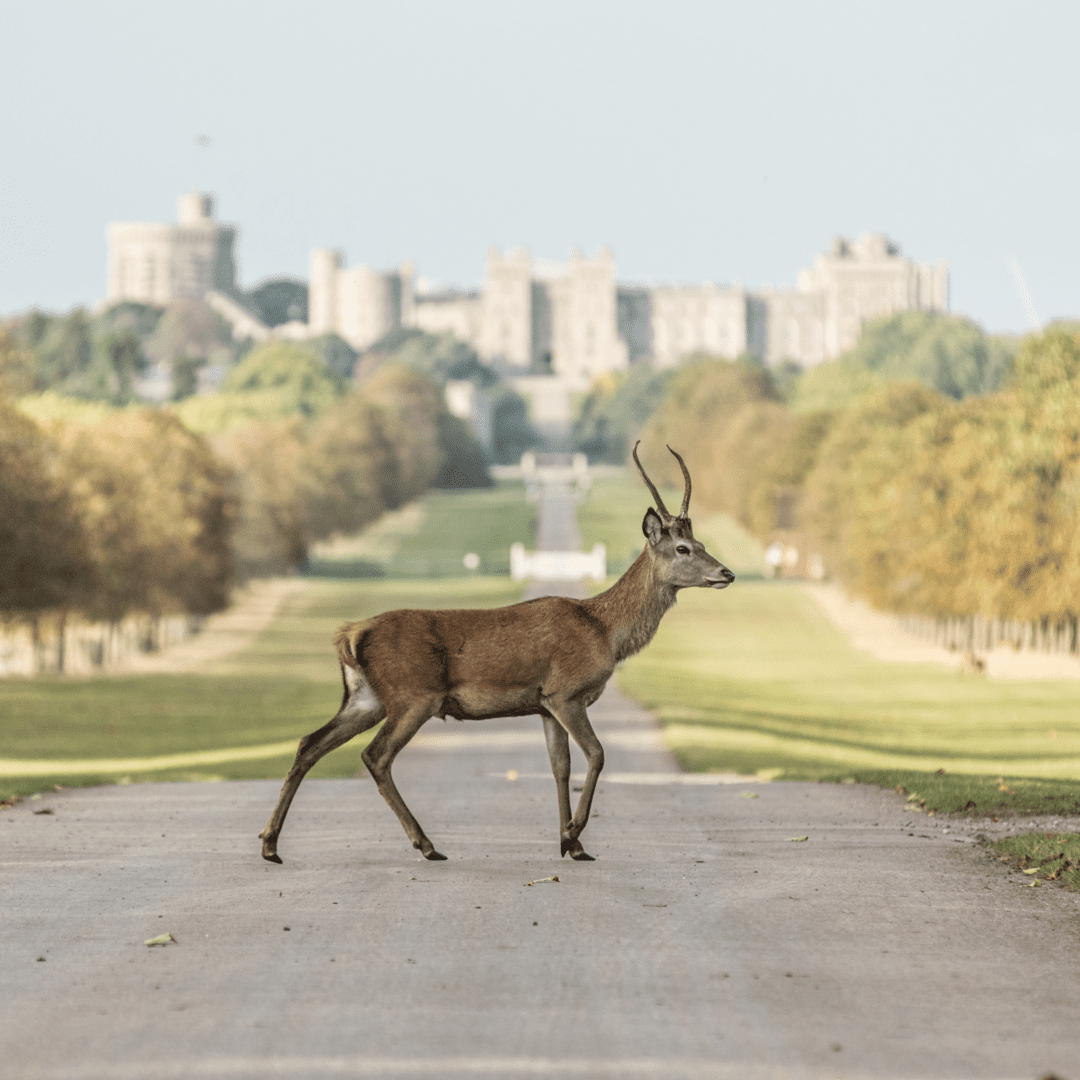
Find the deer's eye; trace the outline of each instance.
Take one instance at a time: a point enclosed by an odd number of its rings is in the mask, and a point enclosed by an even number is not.
[[[678,545],[676,549],[677,553],[685,555],[690,554],[690,548],[684,545]]]

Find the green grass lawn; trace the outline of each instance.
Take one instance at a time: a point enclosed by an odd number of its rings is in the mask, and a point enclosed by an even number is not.
[[[507,481],[488,489],[461,491],[433,491],[402,511],[389,515],[357,538],[319,548],[312,564],[313,573],[322,576],[385,576],[403,578],[460,577],[468,572],[463,567],[463,557],[470,552],[479,556],[478,574],[509,574],[509,549],[516,540],[532,547],[536,532],[536,504],[527,500],[523,483]]]
[[[161,780],[196,780],[282,777],[290,766],[299,737],[325,724],[340,703],[340,674],[331,642],[339,623],[399,607],[496,606],[518,600],[521,587],[504,578],[478,577],[473,579],[349,581],[308,580],[269,628],[216,673],[84,679],[66,678],[11,679],[0,681],[0,760],[111,761],[281,746],[271,756],[170,766],[160,762],[123,769],[115,766],[29,776],[5,776],[0,761],[0,800],[62,785]],[[359,755],[370,736],[362,737],[329,755],[312,770],[312,775],[349,776],[363,767]]]
[[[851,779],[908,788],[916,806],[945,810],[986,813],[1080,811],[1080,682],[999,682],[922,665],[881,662],[855,650],[805,591],[784,583],[738,582],[725,591],[685,591],[647,650],[630,660],[620,674],[621,688],[659,713],[668,742],[686,768],[807,779]]]
[[[1059,881],[1072,888],[1080,888],[1080,835],[1050,832],[1040,832],[1023,836],[1009,837],[997,841],[992,845],[1001,861],[1022,871],[1033,886],[1040,881]]]

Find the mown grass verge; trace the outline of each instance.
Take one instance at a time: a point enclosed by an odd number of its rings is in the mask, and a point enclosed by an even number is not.
[[[991,815],[1075,813],[1080,806],[1080,682],[997,682],[930,666],[881,662],[855,650],[803,589],[780,583],[737,583],[723,592],[687,591],[666,617],[651,647],[629,661],[619,677],[624,690],[659,713],[668,743],[686,768],[695,771],[726,771],[808,780],[854,780],[904,787],[930,810]]]
[[[463,557],[472,552],[480,559],[476,572],[485,575],[509,575],[509,550],[514,541],[533,546],[536,532],[536,503],[528,501],[523,483],[504,480],[492,488],[463,491],[432,491],[403,510],[387,515],[359,537],[318,546],[309,568],[313,576],[369,578],[452,578],[464,576]]]
[[[990,777],[947,773],[943,774],[901,770],[854,770],[849,773],[822,776],[821,782],[851,782],[866,783],[893,789],[906,797],[912,808],[932,814],[950,814],[997,820],[1033,815],[1080,816],[1080,781],[1008,776]]]
[[[0,800],[62,786],[154,780],[213,780],[282,777],[292,762],[298,738],[324,724],[337,708],[341,694],[339,669],[331,644],[334,630],[343,620],[363,618],[391,608],[486,607],[515,602],[521,588],[505,578],[480,578],[427,581],[307,581],[303,590],[289,599],[279,617],[243,651],[212,670],[186,674],[87,679],[61,678],[0,680]],[[359,756],[373,731],[329,755],[312,770],[314,776],[349,776],[364,768]],[[35,771],[33,775],[10,775],[22,765],[43,760],[56,763],[56,772]],[[188,760],[183,764],[168,763],[176,754]],[[199,754],[215,760],[191,763]]]
[[[991,848],[998,853],[999,860],[1022,871],[1033,885],[1041,881],[1058,881],[1069,888],[1080,888],[1080,834],[1040,832],[1016,837],[1010,837],[991,843]]]

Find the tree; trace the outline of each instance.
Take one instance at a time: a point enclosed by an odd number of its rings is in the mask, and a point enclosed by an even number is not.
[[[86,392],[99,380],[86,378],[93,359],[93,326],[88,312],[80,308],[65,316],[48,317],[35,312],[30,320],[28,336],[35,354],[37,385],[41,388],[56,388],[61,392],[86,397],[94,396],[92,392]]]
[[[671,380],[663,403],[649,421],[642,436],[643,462],[655,481],[681,487],[681,474],[664,447],[693,448],[696,506],[726,512],[749,524],[752,488],[763,456],[785,439],[794,422],[779,399],[767,369],[747,358],[735,361],[699,357],[678,368]]]
[[[31,349],[20,341],[13,325],[0,325],[0,394],[16,397],[32,392],[36,387],[34,355]]]
[[[998,390],[1008,378],[1017,344],[1012,339],[987,335],[971,321],[957,316],[913,311],[868,321],[856,346],[841,357],[808,370],[798,381],[791,404],[798,410],[810,411],[843,407],[869,392],[893,381],[915,381],[957,400]]]
[[[306,567],[309,547],[318,537],[312,525],[311,504],[318,490],[310,468],[311,459],[304,424],[296,418],[276,423],[251,423],[235,427],[220,436],[217,441],[218,452],[231,470],[239,497],[240,509],[236,532],[236,556],[241,577],[296,571]]]
[[[308,322],[308,285],[300,280],[288,278],[272,278],[264,281],[254,288],[244,292],[237,297],[267,326],[274,327],[291,321]]]
[[[231,330],[221,315],[201,299],[181,299],[172,302],[166,309],[145,343],[146,354],[154,362],[171,364],[181,360],[206,359],[213,351],[232,344]]]
[[[544,443],[544,438],[529,421],[527,401],[506,383],[497,371],[483,363],[473,349],[450,334],[435,335],[412,329],[394,329],[356,360],[353,377],[361,386],[384,367],[403,367],[431,379],[441,390],[448,380],[468,380],[486,394],[491,411],[491,445],[487,448],[495,461],[502,463],[517,462],[523,452]],[[478,476],[475,462],[468,470]]]
[[[281,416],[299,415],[309,417],[325,411],[334,401],[336,389],[322,359],[311,350],[300,344],[287,341],[271,341],[253,348],[228,375],[222,387],[223,393],[251,395],[261,397],[269,415],[275,412]]]
[[[73,607],[85,598],[91,572],[83,531],[68,491],[56,475],[53,446],[42,428],[7,402],[0,399],[0,552],[0,613],[7,615],[34,615],[48,610]]]
[[[587,454],[591,460],[620,464],[627,461],[633,442],[663,400],[674,371],[670,369],[657,371],[649,363],[638,363],[624,373],[604,375],[597,379],[576,407],[572,431],[574,448]]]
[[[55,427],[60,475],[69,492],[85,538],[85,548],[92,567],[87,590],[77,605],[88,617],[114,621],[135,610],[155,615],[171,612],[209,613],[226,606],[233,577],[232,532],[236,506],[229,476],[201,438],[186,430],[174,416],[162,410],[116,410],[92,423],[69,422]]]

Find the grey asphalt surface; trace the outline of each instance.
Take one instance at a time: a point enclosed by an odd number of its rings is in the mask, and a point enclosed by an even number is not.
[[[322,1077],[993,1078],[1080,1077],[1080,896],[1049,886],[1026,888],[971,840],[977,827],[917,815],[894,793],[858,785],[687,781],[665,750],[652,719],[611,689],[591,711],[608,759],[584,842],[596,863],[560,860],[555,795],[538,718],[465,724],[430,722],[394,765],[402,794],[448,862],[420,860],[368,777],[304,782],[281,838],[282,867],[261,860],[257,836],[275,801],[280,781],[144,785],[64,791],[0,811],[0,1076],[13,1080]],[[166,931],[177,943],[147,948],[143,941]]]
[[[559,859],[555,798],[538,719],[428,725],[395,766],[399,787],[448,862],[421,861],[369,779],[313,780],[302,785],[281,840],[282,867],[261,861],[257,836],[277,795],[277,781],[146,785],[65,791],[0,813],[0,959],[4,988],[0,1075],[12,1078],[305,1077],[1027,1077],[1080,1075],[1079,898],[1049,886],[1030,889],[964,839],[907,810],[901,796],[863,786],[681,783],[647,716],[611,692],[593,710],[609,761],[584,841],[597,863]],[[141,942],[167,930],[179,943],[150,949]]]

